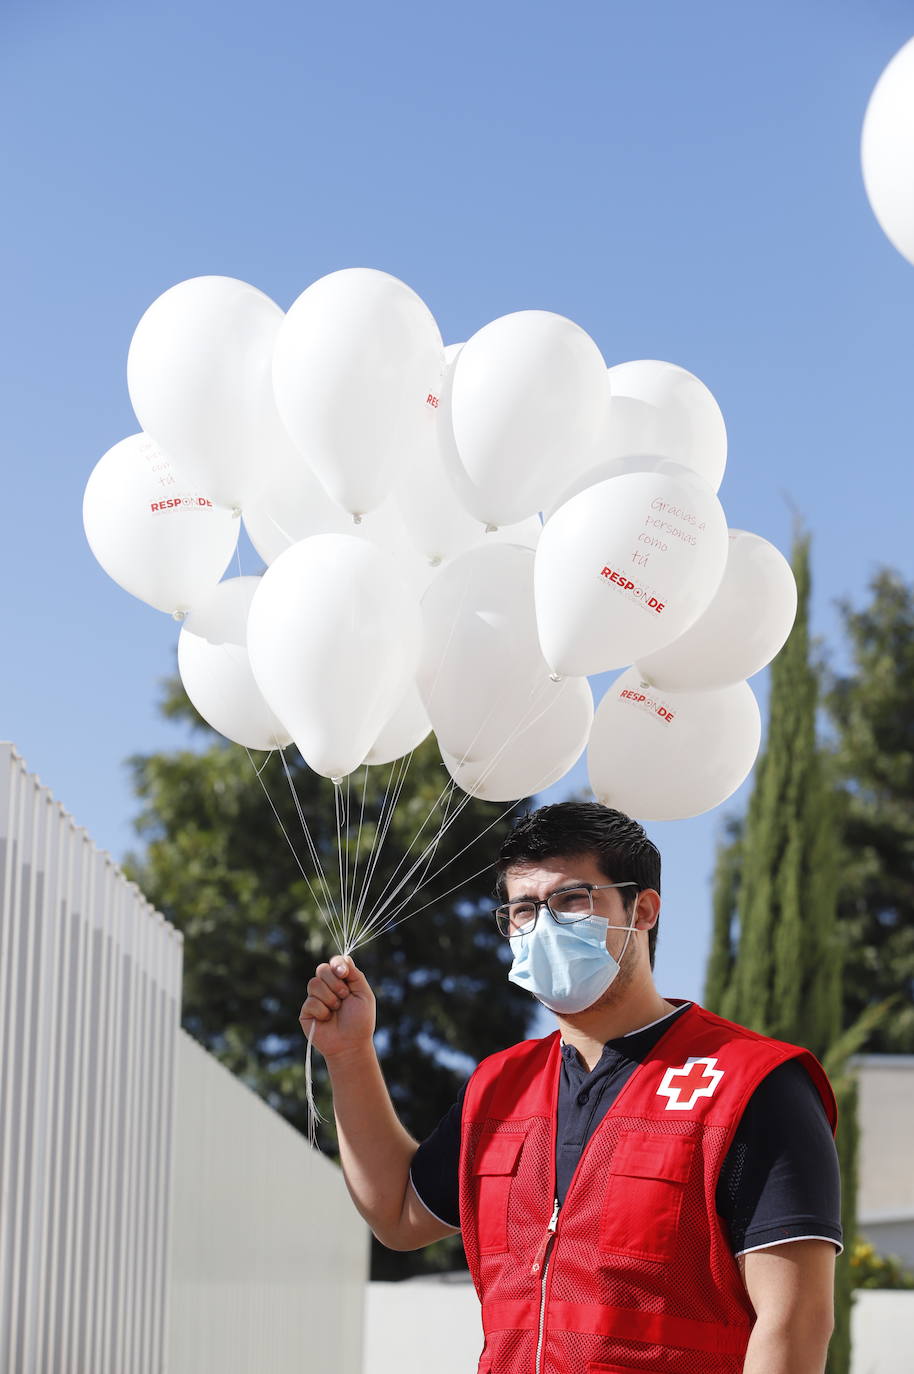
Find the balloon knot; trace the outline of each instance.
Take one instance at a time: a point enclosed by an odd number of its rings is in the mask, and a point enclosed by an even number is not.
[[[497,532],[500,527],[496,524],[488,523],[485,527],[485,534],[493,533]]]
[[[362,513],[353,513],[353,522],[355,525],[359,525],[363,522],[363,517]]]
[[[331,783],[336,787],[340,787],[343,781],[343,776],[335,776],[331,778]]]
[[[564,681],[563,675],[553,672],[549,675],[551,681],[555,683],[560,683]]]
[[[242,510],[240,506],[233,506],[231,513],[233,518],[240,518],[242,514]]]
[[[180,609],[182,610],[175,610],[172,614],[173,620],[180,623],[185,619],[188,613],[186,610]]]
[[[430,566],[436,568],[442,564],[444,558],[440,555],[431,556],[428,561]]]

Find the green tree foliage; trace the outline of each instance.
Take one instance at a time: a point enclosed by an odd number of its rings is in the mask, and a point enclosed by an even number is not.
[[[838,1111],[839,1127],[836,1138],[842,1187],[841,1220],[845,1249],[835,1265],[835,1326],[829,1345],[826,1374],[849,1374],[851,1367],[851,1322],[855,1277],[853,1267],[853,1239],[856,1235],[857,1221],[857,1169],[859,1146],[858,1103],[858,1086],[856,1076],[846,1063],[841,1075],[832,1075]]]
[[[809,537],[799,533],[795,540],[792,563],[798,589],[798,616],[788,641],[771,666],[768,735],[744,822],[732,822],[719,848],[715,881],[713,931],[705,994],[708,1005],[725,1016],[758,1031],[806,1046],[823,1058],[839,1044],[842,1021],[841,982],[842,948],[837,925],[837,898],[841,861],[839,810],[831,764],[817,742],[819,678],[811,659],[808,620],[810,585]],[[857,1129],[855,1083],[846,1070],[847,1050],[843,1045],[840,1059],[829,1064],[841,1076],[837,1084],[842,1122],[838,1140],[843,1192],[842,1222],[847,1236],[855,1235]],[[838,1261],[836,1279],[836,1326],[828,1354],[827,1374],[848,1374],[850,1357],[850,1247]]]
[[[826,701],[835,729],[835,765],[843,787],[843,837],[846,856],[839,893],[838,912],[852,970],[843,987],[845,1025],[849,1024],[869,1006],[894,997],[893,1011],[873,1028],[866,1049],[871,1052],[914,1053],[914,709],[914,588],[893,571],[883,569],[871,580],[868,605],[857,611],[845,602],[841,609],[851,655],[850,671],[834,679]]]
[[[786,645],[772,665],[767,745],[756,768],[755,783],[742,831],[720,847],[716,878],[715,921],[707,991],[716,1010],[757,1030],[806,1045],[822,1056],[836,1039],[841,1025],[841,949],[835,926],[835,907],[839,874],[837,811],[828,761],[817,744],[818,678],[810,657],[808,610],[810,583],[808,535],[797,536],[792,560],[799,593],[797,620]]]
[[[712,904],[712,934],[705,979],[704,1004],[709,1008],[719,1012],[724,1002],[732,977],[736,953],[734,934],[734,921],[741,875],[743,821],[738,818],[729,816],[724,822],[724,832],[718,844],[714,878]]]
[[[132,759],[135,788],[143,806],[136,826],[146,848],[128,867],[148,899],[184,933],[183,1023],[186,1029],[298,1129],[307,1129],[304,1077],[305,1040],[297,1018],[316,964],[336,951],[319,911],[319,891],[292,795],[278,757],[253,756],[277,811],[315,891],[301,875],[246,752],[217,738],[204,750],[145,755]],[[421,1139],[449,1108],[471,1066],[486,1054],[524,1037],[530,1021],[532,1002],[505,980],[509,952],[492,919],[492,860],[510,820],[501,807],[472,800],[439,841],[426,882],[397,923],[355,954],[378,997],[378,1050],[396,1108],[408,1129]],[[370,887],[377,901],[448,779],[431,741],[413,754]],[[340,856],[333,785],[291,759],[291,778],[330,884],[340,891]],[[352,776],[348,808],[353,821],[342,877],[352,885],[360,816],[359,874],[367,873],[368,854],[384,814],[384,797],[391,770],[371,769]],[[396,1255],[376,1247],[374,1273],[393,1278],[429,1266],[428,1254]],[[167,715],[194,718],[179,683],[172,682],[163,707]],[[322,1060],[314,1054],[316,1089],[322,1113],[332,1119]],[[410,863],[436,831],[430,824],[411,853]],[[335,1140],[329,1127],[320,1137],[321,1147],[333,1152]]]
[[[854,1288],[872,1289],[909,1290],[914,1289],[914,1272],[908,1269],[898,1257],[893,1255],[884,1256],[877,1253],[871,1243],[858,1238],[854,1246],[851,1264]]]

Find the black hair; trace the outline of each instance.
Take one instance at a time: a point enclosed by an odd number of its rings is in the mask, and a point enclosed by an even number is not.
[[[641,825],[623,813],[597,803],[567,802],[544,806],[520,818],[505,838],[496,861],[496,888],[500,901],[507,897],[505,876],[507,868],[548,859],[593,855],[609,882],[637,882],[637,890],[653,889],[660,893],[661,855]],[[651,969],[654,965],[659,920],[647,934]],[[620,895],[627,911],[631,910],[636,898],[631,889],[620,889]]]

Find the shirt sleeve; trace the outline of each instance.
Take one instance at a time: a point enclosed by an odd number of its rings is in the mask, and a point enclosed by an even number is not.
[[[467,1085],[465,1083],[457,1100],[427,1138],[420,1144],[411,1164],[410,1176],[415,1192],[427,1210],[446,1226],[460,1229],[458,1180],[461,1134],[462,1108]]]
[[[751,1096],[723,1165],[716,1192],[716,1209],[726,1225],[734,1255],[800,1239],[824,1239],[833,1242],[839,1251],[843,1248],[840,1215],[840,1174],[834,1140],[818,1090],[800,1062],[786,1061],[766,1077]]]

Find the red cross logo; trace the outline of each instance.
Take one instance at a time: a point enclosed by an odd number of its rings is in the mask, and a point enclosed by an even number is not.
[[[692,1057],[688,1059],[683,1067],[666,1070],[657,1094],[667,1097],[665,1110],[691,1110],[699,1098],[712,1096],[723,1076],[723,1071],[716,1069],[717,1058]],[[685,1101],[682,1096],[684,1092],[690,1094]]]

